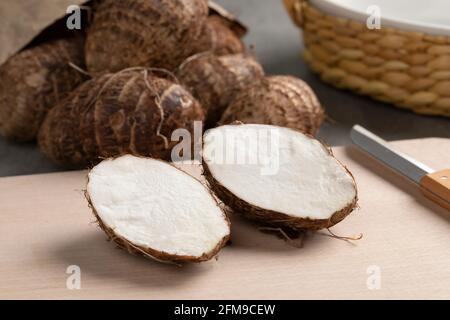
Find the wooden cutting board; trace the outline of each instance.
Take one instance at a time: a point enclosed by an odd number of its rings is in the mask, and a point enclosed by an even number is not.
[[[272,235],[262,233],[253,226],[237,217],[232,218],[232,244],[224,249],[217,260],[198,265],[173,266],[161,264],[126,253],[105,240],[105,235],[96,227],[81,190],[85,187],[85,172],[71,172],[0,179],[0,298],[36,298],[77,299],[81,298],[194,299],[314,299],[443,298],[450,299],[450,213],[425,199],[413,185],[354,148],[335,148],[335,154],[355,175],[360,191],[360,209],[332,229],[335,234],[348,236],[363,233],[363,239],[352,243],[325,236],[325,231],[306,237],[303,249],[293,247]],[[450,168],[450,139],[421,139],[393,143],[395,147],[436,169]],[[66,288],[71,266],[79,267],[81,290]]]

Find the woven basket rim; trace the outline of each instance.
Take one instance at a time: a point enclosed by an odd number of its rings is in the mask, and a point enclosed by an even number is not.
[[[399,29],[383,26],[379,29],[366,28],[366,24],[322,11],[311,4],[311,0],[285,0],[294,20],[303,30],[303,39],[305,46],[303,55],[306,62],[315,73],[319,74],[322,80],[338,88],[352,91],[420,114],[450,116],[450,37],[433,35],[421,32],[410,32]]]

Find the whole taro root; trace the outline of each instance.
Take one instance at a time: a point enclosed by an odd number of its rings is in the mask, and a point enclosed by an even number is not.
[[[236,121],[240,121],[249,124],[267,124],[274,125],[296,129],[308,134],[315,135],[320,127],[325,117],[325,113],[320,103],[312,89],[303,81],[297,78],[289,76],[270,76],[263,79],[250,85],[240,92],[229,106],[222,116],[219,124],[228,124]]]
[[[172,70],[188,57],[194,53],[193,43],[199,38],[208,14],[208,0],[147,0],[143,1],[129,0],[101,0],[96,4],[93,20],[87,32],[86,47],[86,61],[89,72],[93,74],[104,72],[116,72],[126,68],[135,66],[161,68]]]
[[[192,135],[194,122],[204,120],[203,110],[199,103],[181,86],[166,79],[158,77],[149,73],[143,68],[134,68],[114,74],[107,74],[93,79],[81,86],[49,113],[41,129],[39,136],[39,144],[43,153],[53,161],[61,166],[73,168],[81,168],[97,163],[103,158],[113,157],[124,154],[133,154],[170,160],[171,150],[178,142],[171,142],[171,136],[174,130],[182,128],[188,130]],[[64,116],[68,117],[63,121]]]
[[[9,58],[0,68],[0,134],[9,140],[24,141],[34,140],[42,122],[48,111],[66,96],[66,95],[86,79],[82,74],[68,64],[72,63],[80,68],[84,67],[83,39],[78,37],[56,40],[24,50]]]
[[[80,168],[88,166],[92,160],[99,156],[99,150],[96,142],[94,120],[95,102],[98,94],[107,81],[111,78],[112,74],[106,74],[98,78],[86,82],[81,85],[74,91],[63,101],[49,112],[39,132],[38,140],[41,151],[56,163],[67,167]]]
[[[264,71],[262,67],[253,57],[243,54],[217,56],[213,54],[197,54],[185,61],[179,68],[177,76],[180,80],[193,94],[200,102],[205,109],[207,118],[206,123],[206,127],[212,127],[219,121],[223,113],[235,96],[244,88],[255,81],[259,81],[264,75]]]

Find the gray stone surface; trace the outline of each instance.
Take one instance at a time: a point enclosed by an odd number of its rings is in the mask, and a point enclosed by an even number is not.
[[[331,145],[344,145],[350,143],[348,135],[352,125],[357,123],[363,125],[388,140],[397,140],[427,137],[443,137],[450,138],[450,120],[445,118],[420,116],[362,97],[338,90],[321,82],[318,77],[311,73],[300,57],[301,47],[299,31],[291,22],[282,5],[282,0],[219,0],[218,2],[238,16],[249,26],[250,31],[246,39],[247,44],[254,46],[257,55],[269,74],[289,74],[297,76],[308,82],[316,92],[333,122],[324,124],[319,135],[320,139]],[[49,172],[61,170],[42,156],[33,144],[24,145],[9,143],[0,138],[0,176],[7,176]]]

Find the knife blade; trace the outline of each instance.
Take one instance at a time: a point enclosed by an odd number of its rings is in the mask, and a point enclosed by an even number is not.
[[[352,128],[350,136],[353,143],[377,159],[401,174],[419,186],[425,196],[447,209],[450,210],[450,170],[436,171],[424,164],[408,156],[391,148],[386,141],[359,125],[356,125]]]

